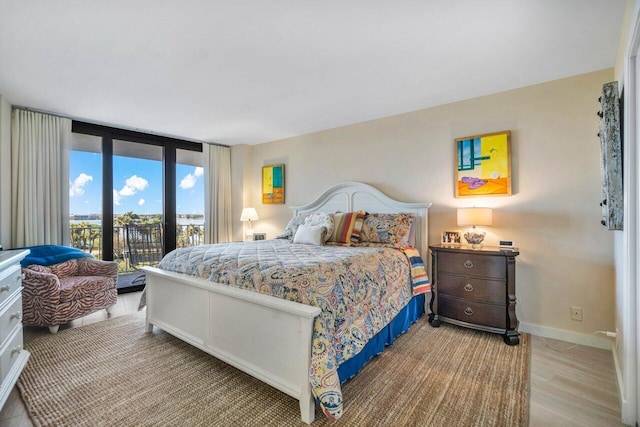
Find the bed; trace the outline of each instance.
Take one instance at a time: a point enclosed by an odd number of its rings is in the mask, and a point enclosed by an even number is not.
[[[318,306],[307,305],[249,290],[210,281],[200,277],[208,274],[185,274],[186,270],[169,271],[159,268],[145,267],[146,281],[146,329],[148,333],[156,326],[297,399],[299,403],[302,421],[310,424],[314,419],[316,402],[312,392],[312,381],[317,394],[318,384],[311,373],[318,372],[317,360],[318,334],[314,335],[314,321],[317,326],[325,315]],[[314,201],[304,206],[292,207],[294,216],[317,212],[352,212],[360,210],[379,213],[411,213],[414,217],[415,247],[423,259],[427,259],[427,214],[430,203],[404,203],[391,199],[375,188],[363,183],[347,182],[332,187]],[[263,242],[235,243],[208,248],[197,248],[188,257],[209,257],[217,251],[235,252],[267,250],[281,252],[288,248],[282,242]],[[330,417],[339,418],[342,408],[341,395],[335,395],[330,390],[320,399],[323,411]],[[392,336],[406,329],[406,325],[394,332],[386,329],[397,327],[418,302],[424,311],[425,298],[411,297],[411,303],[399,309],[400,314],[384,330]],[[330,367],[337,371],[341,367],[340,380],[344,380],[358,370],[369,359],[355,356],[342,365]],[[379,352],[378,333],[374,338],[364,344],[368,351]],[[185,265],[168,253],[163,268],[170,264]],[[328,382],[335,381],[336,376],[327,375]],[[380,249],[368,252],[384,252]]]

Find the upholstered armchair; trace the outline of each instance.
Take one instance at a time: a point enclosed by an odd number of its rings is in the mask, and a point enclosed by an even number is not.
[[[32,264],[22,269],[24,274],[22,299],[23,303],[23,324],[31,326],[48,326],[51,333],[56,333],[60,325],[102,309],[106,309],[108,313],[117,300],[117,263],[110,261],[101,261],[86,257],[87,258],[74,259],[48,266]]]

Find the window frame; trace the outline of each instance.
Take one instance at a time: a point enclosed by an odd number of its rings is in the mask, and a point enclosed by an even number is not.
[[[203,152],[202,143],[164,136],[73,120],[72,125],[72,132],[100,137],[102,141],[102,219],[113,218],[113,140],[120,140],[163,147],[162,163],[163,167],[163,205],[164,249],[166,254],[176,248],[176,186],[176,150],[179,149],[199,152]],[[113,239],[102,239],[102,252],[104,260],[113,260]],[[113,236],[113,221],[102,220],[102,236]]]

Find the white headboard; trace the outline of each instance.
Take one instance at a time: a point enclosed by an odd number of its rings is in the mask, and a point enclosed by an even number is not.
[[[367,184],[356,182],[345,182],[336,185],[327,190],[314,201],[304,206],[291,206],[294,215],[318,211],[330,213],[363,210],[369,213],[416,213],[416,246],[426,263],[428,256],[428,209],[432,203],[407,203],[395,200],[387,196],[379,190]]]

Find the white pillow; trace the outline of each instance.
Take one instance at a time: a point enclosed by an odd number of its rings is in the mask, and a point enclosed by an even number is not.
[[[320,226],[324,227],[322,235],[322,242],[324,243],[329,240],[334,230],[334,222],[333,215],[322,212],[315,212],[307,215],[302,223],[306,225],[316,226]]]
[[[302,224],[297,228],[293,241],[293,243],[309,244],[318,245],[318,246],[322,245],[322,234],[325,228],[324,226],[318,225],[310,225]]]

